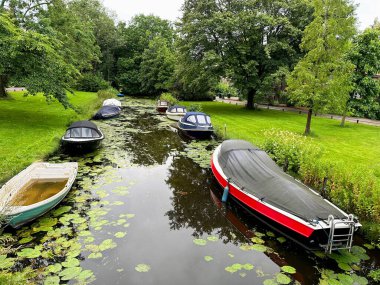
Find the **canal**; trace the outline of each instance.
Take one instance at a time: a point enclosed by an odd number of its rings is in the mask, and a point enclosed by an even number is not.
[[[78,161],[79,165],[78,177],[74,186],[64,201],[52,211],[33,223],[17,231],[7,230],[2,234],[9,237],[3,247],[12,249],[5,254],[8,266],[0,266],[2,270],[21,272],[29,268],[34,270],[33,280],[38,284],[88,284],[221,284],[359,284],[376,283],[366,276],[379,266],[379,253],[363,241],[357,241],[352,253],[344,252],[327,257],[321,252],[309,252],[259,222],[231,202],[224,205],[220,204],[221,191],[208,167],[212,151],[219,143],[216,139],[196,142],[179,136],[172,122],[156,113],[153,101],[127,98],[123,102],[122,116],[114,119],[96,122],[106,137],[100,149],[93,153],[82,155],[55,153],[47,160],[51,162]]]

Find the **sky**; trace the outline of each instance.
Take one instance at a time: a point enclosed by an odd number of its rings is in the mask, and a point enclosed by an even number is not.
[[[180,17],[181,15],[180,9],[184,0],[112,0],[102,0],[105,6],[116,13],[118,20],[128,22],[135,14],[152,14],[168,20],[174,21]],[[372,24],[377,16],[380,20],[380,0],[354,0],[359,6],[357,9],[357,16],[359,20],[359,29],[362,30]]]

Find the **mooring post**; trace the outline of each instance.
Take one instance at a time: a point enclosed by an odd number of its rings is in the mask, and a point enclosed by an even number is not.
[[[228,125],[224,124],[224,137],[226,140],[226,131],[227,133],[226,129],[227,131],[227,126]]]

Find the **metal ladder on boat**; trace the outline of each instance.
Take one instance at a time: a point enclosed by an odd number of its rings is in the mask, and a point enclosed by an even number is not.
[[[325,247],[325,252],[330,254],[334,250],[343,249],[347,249],[350,251],[352,247],[353,237],[355,229],[355,224],[354,217],[352,214],[348,215],[348,219],[344,221],[340,220],[335,220],[333,216],[329,214],[328,221],[330,225],[330,231],[328,239],[328,242]],[[335,232],[337,224],[344,224],[349,227],[347,228],[349,229],[348,233],[342,234],[338,234]]]

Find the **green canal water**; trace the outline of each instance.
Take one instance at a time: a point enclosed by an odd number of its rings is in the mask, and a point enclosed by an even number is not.
[[[209,162],[213,149],[220,143],[215,140],[195,142],[179,137],[172,122],[155,112],[153,101],[126,98],[123,102],[123,112],[119,118],[96,123],[106,136],[100,149],[93,153],[79,156],[57,152],[47,160],[53,162],[77,161],[79,165],[78,177],[68,196],[52,211],[19,230],[6,229],[0,237],[0,285],[12,276],[16,284],[23,284],[26,277],[28,284],[185,284],[371,284],[377,283],[367,275],[379,268],[379,252],[358,239],[351,253],[344,251],[326,257],[322,252],[309,252],[258,222],[231,202],[225,206],[220,203],[221,191],[210,171]]]

